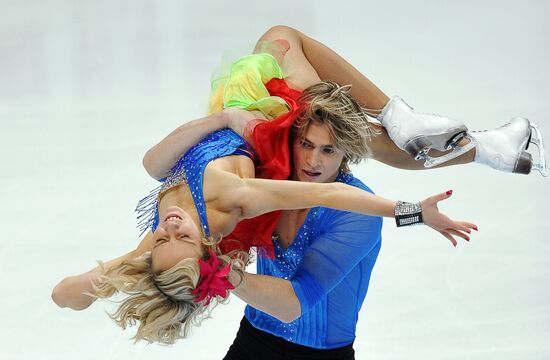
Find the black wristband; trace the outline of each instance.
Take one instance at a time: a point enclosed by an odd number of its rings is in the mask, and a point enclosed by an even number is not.
[[[397,201],[395,208],[395,218],[397,227],[408,226],[410,225],[421,224],[423,223],[422,215],[422,211],[420,203],[412,203]]]

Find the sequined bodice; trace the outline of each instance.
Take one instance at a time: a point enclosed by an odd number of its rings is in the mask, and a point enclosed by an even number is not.
[[[230,129],[222,129],[210,134],[186,152],[172,168],[169,174],[166,178],[161,180],[162,184],[139,202],[136,208],[139,222],[138,227],[142,233],[150,228],[154,232],[159,223],[158,202],[162,194],[171,188],[184,183],[188,184],[198,214],[205,237],[210,235],[203,190],[203,180],[204,171],[209,162],[221,157],[237,154],[241,154],[251,156],[251,150],[242,137],[238,135]]]

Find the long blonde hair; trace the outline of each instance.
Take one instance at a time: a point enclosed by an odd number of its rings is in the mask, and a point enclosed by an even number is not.
[[[135,341],[144,340],[150,343],[155,342],[166,345],[175,343],[179,339],[187,337],[192,326],[198,326],[205,318],[209,317],[211,310],[219,303],[226,303],[230,297],[213,299],[208,307],[204,306],[205,300],[195,303],[195,296],[192,292],[199,282],[200,274],[198,259],[190,258],[182,260],[171,268],[156,274],[152,270],[152,254],[148,252],[135,259],[126,261],[108,271],[104,271],[98,282],[93,284],[94,292],[93,296],[100,298],[109,298],[119,292],[128,295],[120,303],[117,310],[109,315],[114,322],[124,329],[129,326],[139,324],[137,332],[133,338]],[[223,267],[230,263],[232,271],[236,271],[242,279],[244,270],[248,257],[243,251],[222,255],[217,245],[219,241],[203,238],[204,250],[209,248],[214,249]],[[203,251],[203,259],[207,260],[210,256],[208,251]]]
[[[369,111],[360,106],[350,93],[351,85],[341,86],[333,81],[322,81],[307,88],[303,91],[300,101],[303,105],[303,110],[295,123],[293,133],[299,136],[305,132],[312,121],[319,123],[326,124],[336,147],[344,151],[345,156],[340,169],[349,173],[348,163],[358,164],[362,159],[369,157],[371,153],[369,144],[372,136],[376,135],[380,132],[373,128],[369,122]]]

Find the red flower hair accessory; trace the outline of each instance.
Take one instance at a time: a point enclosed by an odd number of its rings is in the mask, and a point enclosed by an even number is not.
[[[206,261],[199,259],[200,273],[199,281],[196,288],[192,292],[196,297],[195,302],[199,302],[207,298],[205,305],[203,306],[208,306],[213,297],[219,296],[225,298],[229,295],[227,290],[231,290],[235,288],[228,279],[228,275],[231,269],[229,264],[219,270],[220,262],[215,252],[211,249],[209,249],[210,259]]]

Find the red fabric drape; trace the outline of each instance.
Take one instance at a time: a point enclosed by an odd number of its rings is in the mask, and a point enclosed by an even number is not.
[[[255,151],[257,163],[256,170],[256,177],[277,180],[286,180],[290,176],[291,164],[289,141],[290,130],[300,111],[301,107],[298,101],[301,92],[288,87],[285,81],[280,79],[272,79],[265,85],[271,95],[283,98],[290,107],[290,111],[270,121],[258,122],[246,140],[252,145]],[[237,225],[233,232],[224,238],[220,244],[221,252],[227,253],[233,250],[242,250],[247,251],[254,246],[260,249],[260,253],[273,258],[274,254],[271,236],[280,217],[281,211],[275,211],[255,218],[242,221]]]

